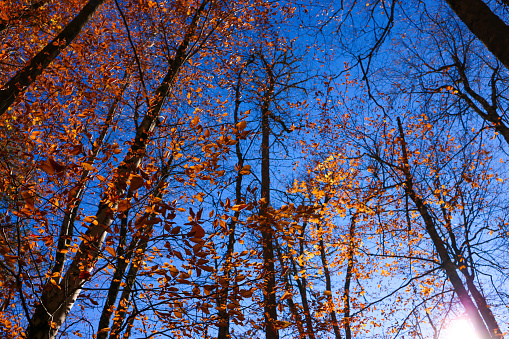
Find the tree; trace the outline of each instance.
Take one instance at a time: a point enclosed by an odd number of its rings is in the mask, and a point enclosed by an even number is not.
[[[0,331],[7,337],[53,338],[66,337],[128,338],[132,336],[186,338],[266,338],[440,337],[450,322],[466,316],[483,338],[501,338],[507,330],[507,226],[505,144],[498,136],[508,139],[506,115],[507,69],[485,49],[483,43],[462,24],[450,7],[462,17],[463,4],[421,1],[414,8],[397,1],[340,1],[317,5],[289,2],[201,0],[177,1],[90,1],[84,6],[78,3],[16,0],[0,14],[0,65],[5,103],[0,125]],[[474,15],[497,15],[503,22],[507,15],[506,4],[496,1]],[[482,35],[493,23],[484,22],[478,34],[473,20],[472,33]],[[47,43],[64,34],[71,38],[63,43]]]
[[[509,28],[500,17],[495,14],[486,3],[480,0],[464,1],[448,0],[447,2],[451,8],[470,30],[493,54],[498,59],[507,67],[509,67],[509,52],[506,48],[507,44],[503,43],[505,38],[509,32]],[[508,6],[509,4],[504,1],[504,6]]]
[[[142,183],[150,178],[139,176],[140,166],[146,158],[150,158],[152,138],[156,126],[161,124],[160,117],[165,100],[173,92],[178,93],[184,86],[175,87],[176,80],[181,73],[182,65],[198,54],[207,62],[211,61],[205,48],[214,46],[217,34],[229,34],[235,30],[231,23],[239,23],[238,18],[248,17],[250,12],[246,11],[237,17],[232,17],[236,7],[242,8],[242,4],[230,5],[205,1],[194,5],[177,7],[173,12],[158,12],[161,16],[171,15],[180,20],[179,25],[186,29],[174,33],[176,45],[173,51],[166,40],[168,58],[166,74],[162,76],[160,85],[154,89],[152,98],[143,98],[147,92],[143,69],[145,60],[135,46],[135,35],[130,35],[128,39],[134,54],[131,58],[138,72],[133,81],[141,83],[142,91],[134,91],[127,80],[118,92],[113,88],[115,97],[105,117],[103,126],[96,124],[97,118],[83,122],[71,116],[66,122],[71,121],[72,130],[78,140],[69,153],[69,157],[82,155],[84,148],[79,140],[90,140],[92,148],[87,156],[79,162],[81,169],[76,183],[62,191],[66,196],[65,214],[61,225],[56,248],[56,257],[46,280],[39,304],[29,320],[28,335],[32,337],[55,336],[78,298],[82,295],[83,285],[98,272],[93,269],[97,261],[104,257],[103,246],[108,250],[113,239],[108,233],[115,233],[117,213],[122,216],[133,199],[138,199],[138,191]],[[84,218],[91,223],[86,233],[80,236],[82,241],[79,250],[73,242],[76,238],[75,221],[83,218],[81,202],[84,196],[88,203],[86,186],[94,179],[99,151],[105,153],[102,162],[110,161],[113,154],[123,153],[115,142],[112,147],[106,143],[108,133],[114,133],[116,126],[109,130],[113,122],[118,123],[116,111],[132,106],[135,129],[129,150],[120,163],[111,162],[113,174],[109,173],[111,184],[105,186],[95,217]],[[54,187],[68,185],[65,160],[55,160],[49,154],[46,161],[38,164],[41,182],[54,182]],[[135,249],[143,253],[136,255],[136,261],[142,263],[148,243],[146,239],[135,245]],[[135,263],[127,274],[131,290],[140,265]],[[112,281],[111,296],[106,304],[109,311],[118,291],[118,281]],[[126,221],[122,221],[119,251],[125,246]],[[25,193],[25,199],[32,210],[39,211],[41,206],[36,207],[37,201]],[[143,118],[139,118],[139,108],[147,102],[147,112]],[[66,262],[68,251],[76,252],[70,264]],[[50,200],[57,209],[62,201],[57,197]],[[123,277],[126,267],[118,266],[118,275]],[[153,14],[152,6],[145,6],[142,11]],[[34,140],[39,141],[40,131],[32,134]],[[35,193],[40,200],[46,194],[40,191]],[[95,125],[99,127],[97,138],[93,137]],[[121,17],[125,17],[121,7],[116,4]],[[16,120],[16,115],[7,118],[7,122]],[[52,118],[45,118],[41,123],[50,123]],[[151,232],[146,230],[141,236],[147,237]],[[124,20],[125,27],[129,36],[128,22]],[[189,125],[191,129],[197,125],[193,120]],[[30,122],[30,116],[19,123]],[[177,150],[175,157],[183,156]],[[100,176],[100,181],[106,181],[104,176]],[[139,105],[140,92],[143,99]],[[134,254],[127,250],[126,256]],[[57,104],[61,105],[63,100],[59,99]],[[69,132],[67,124],[64,131]],[[24,212],[30,217],[29,210]],[[104,324],[108,320],[105,314]],[[126,141],[132,137],[127,135]],[[107,327],[100,325],[100,329]]]
[[[103,4],[104,0],[90,0],[83,8],[80,12],[58,35],[30,60],[28,64],[24,67],[0,89],[0,115],[4,115],[7,110],[16,100],[19,94],[33,82],[60,53],[63,49],[70,45],[79,33],[83,27],[90,19],[99,6]],[[36,8],[36,5],[31,6]]]

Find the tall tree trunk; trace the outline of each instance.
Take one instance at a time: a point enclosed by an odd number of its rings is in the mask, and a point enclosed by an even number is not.
[[[108,336],[110,320],[117,297],[120,290],[121,283],[128,266],[135,252],[139,256],[144,254],[146,250],[148,241],[139,239],[149,239],[153,229],[153,224],[145,225],[140,231],[140,237],[134,236],[127,250],[125,250],[127,234],[127,214],[130,212],[127,210],[121,224],[121,229],[120,240],[117,252],[118,257],[116,266],[108,292],[107,298],[102,311],[97,333],[97,339],[104,339]],[[162,198],[166,182],[169,176],[173,160],[173,155],[166,165],[162,168],[160,178],[157,186],[154,191],[153,196],[156,198]],[[155,216],[147,214],[141,219],[148,219]],[[136,252],[137,248],[142,251]],[[131,190],[129,193],[132,194]]]
[[[491,335],[497,338],[502,337],[501,333],[499,329],[498,324],[487,303],[485,298],[474,283],[474,275],[469,273],[467,267],[460,262],[460,266],[459,269],[462,273],[466,279],[467,287],[475,302],[479,311],[490,331]]]
[[[123,328],[123,322],[127,313],[129,300],[131,295],[145,254],[148,246],[148,242],[153,229],[153,224],[149,223],[145,230],[141,231],[140,239],[133,239],[129,251],[135,255],[125,280],[125,284],[118,304],[117,311],[118,316],[115,317],[113,325],[112,325],[109,338],[119,338],[121,332]],[[118,294],[120,285],[120,281],[110,288],[110,290],[112,295],[108,305],[108,310],[104,305],[103,313],[104,319],[102,315],[100,326],[98,330],[98,338],[105,339],[108,335],[109,322],[112,314],[112,307]],[[156,216],[148,214],[144,217],[150,218]]]
[[[494,13],[491,10],[482,0],[445,0],[451,8],[477,38],[482,41],[485,46],[491,51],[496,58],[509,69],[509,26],[506,25],[503,20]]]
[[[125,280],[125,285],[122,292],[117,308],[116,315],[112,324],[109,338],[112,339],[118,339],[122,330],[125,326],[123,326],[124,320],[127,314],[128,309],[129,305],[129,300],[133,292],[134,285],[140,268],[140,264],[141,256],[137,254],[137,257],[132,262],[128,273]],[[144,255],[146,249],[146,245],[144,248],[142,243],[140,248]]]
[[[266,71],[269,78],[268,88],[265,91],[261,108],[262,120],[262,137],[261,152],[262,156],[261,173],[261,185],[260,220],[260,228],[262,235],[263,256],[264,270],[264,312],[266,336],[267,339],[279,339],[279,334],[276,326],[277,316],[277,306],[275,286],[276,286],[275,275],[273,239],[273,232],[271,222],[271,218],[269,214],[270,198],[270,125],[269,119],[270,111],[270,105],[274,91],[275,81],[270,65],[266,63],[262,55],[261,58],[264,62]]]
[[[307,295],[307,280],[305,276],[296,279],[297,286],[300,294],[303,308],[307,331],[306,332],[310,339],[315,339],[315,334],[311,314],[308,300]],[[301,234],[299,238],[299,254],[301,257],[304,253],[304,239],[307,222],[304,223],[301,229]],[[294,274],[296,277],[301,269],[298,269],[294,259],[291,257]]]
[[[502,333],[497,324],[485,323],[479,312],[479,310],[472,301],[461,279],[456,270],[456,266],[451,259],[444,243],[438,232],[433,219],[425,203],[415,190],[413,184],[413,177],[411,175],[403,129],[399,116],[397,120],[398,125],[402,150],[403,167],[401,169],[405,177],[405,190],[416,206],[425,224],[426,231],[430,237],[439,256],[444,270],[446,274],[468,315],[473,323],[474,327],[480,338],[484,339],[493,338],[502,338]]]
[[[349,234],[348,260],[346,276],[345,277],[344,293],[343,297],[344,301],[344,315],[343,322],[345,331],[345,335],[346,339],[351,339],[352,337],[351,329],[350,300],[350,288],[353,272],[355,245],[354,237],[355,237],[356,217],[355,213],[351,219]]]
[[[127,183],[131,174],[136,172],[145,154],[146,147],[157,122],[161,110],[165,100],[176,79],[181,66],[185,62],[187,49],[196,30],[199,18],[209,0],[204,0],[194,16],[189,28],[182,41],[164,79],[155,92],[151,101],[151,105],[136,132],[133,144],[128,153],[117,169],[113,177],[113,185],[103,196],[94,221],[89,227],[70,266],[59,285],[43,291],[40,302],[36,307],[27,332],[29,338],[37,339],[41,338],[54,338],[62,325],[80,293],[83,286],[90,275],[99,256],[105,238],[113,220],[119,201],[119,197],[125,197]]]
[[[110,319],[113,312],[113,308],[115,304],[125,272],[132,257],[136,249],[137,239],[133,238],[128,250],[125,249],[127,236],[128,222],[128,216],[129,210],[126,210],[121,222],[120,239],[116,254],[118,255],[115,270],[108,291],[108,293],[99,322],[97,334],[97,339],[103,339],[107,337]]]
[[[75,39],[85,25],[91,18],[95,12],[106,0],[90,0],[72,21],[66,25],[64,29],[38,53],[12,78],[0,89],[0,116],[2,116],[24,90],[33,83],[36,79],[46,68],[60,53],[64,49]]]
[[[334,309],[334,304],[332,298],[332,286],[329,265],[327,261],[327,256],[325,251],[325,247],[323,239],[323,235],[320,235],[320,240],[319,244],[320,248],[320,255],[326,281],[326,291],[331,294],[326,296],[327,301],[330,315],[335,337],[337,339],[341,339],[341,337],[338,320],[337,319],[336,313]]]
[[[227,284],[220,293],[219,304],[220,309],[219,314],[219,318],[218,339],[226,339],[230,337],[230,318],[226,306],[228,299],[230,284],[229,286],[230,280],[232,262],[231,261],[233,257],[235,241],[235,231],[237,222],[240,215],[240,211],[235,211],[234,216],[231,221],[229,227],[229,234],[227,250],[223,267],[225,280]],[[242,171],[244,164],[244,160],[240,146],[240,131],[239,129],[236,139],[235,149],[238,166],[238,171],[236,179],[235,196],[235,204],[240,205],[243,201],[241,193],[243,176]],[[238,114],[240,109],[241,99],[242,78],[243,70],[255,60],[251,57],[239,72],[235,89],[235,98],[234,123],[236,127],[239,122]]]
[[[290,281],[288,277],[288,273],[283,273],[282,277],[285,283],[285,288],[286,292],[284,293],[289,293],[290,295],[286,300],[291,313],[293,317],[299,333],[299,338],[306,338],[306,332],[303,326],[302,318],[293,300],[293,289],[291,285]],[[276,251],[278,255],[279,262],[282,270],[285,271],[289,271],[289,267],[285,267],[283,255],[280,247],[278,243],[277,238],[275,238]]]

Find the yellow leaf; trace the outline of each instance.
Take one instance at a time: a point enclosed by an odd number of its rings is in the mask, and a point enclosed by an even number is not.
[[[88,216],[84,218],[83,221],[83,222],[88,223],[92,222],[95,218],[95,216]]]

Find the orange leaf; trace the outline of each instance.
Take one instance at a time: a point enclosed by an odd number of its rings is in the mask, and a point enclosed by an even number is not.
[[[189,237],[202,238],[205,236],[205,232],[203,228],[199,225],[198,224],[194,225],[190,232],[187,234]]]
[[[250,165],[246,165],[244,166],[243,166],[241,170],[239,172],[240,175],[249,175],[251,172],[251,167]]]
[[[33,131],[30,136],[30,137],[32,140],[36,140],[41,133],[41,131]]]
[[[244,120],[236,124],[236,128],[240,131],[244,130],[247,125],[247,122]]]
[[[119,202],[117,211],[120,213],[121,213],[129,209],[130,205],[129,201],[125,200],[123,200]]]
[[[25,189],[21,191],[21,195],[24,200],[26,204],[26,207],[31,210],[34,210],[35,206],[35,201],[34,194],[30,191],[26,189]]]
[[[234,211],[239,211],[244,209],[248,206],[245,204],[242,204],[238,205],[234,205],[231,209]]]
[[[95,216],[88,216],[84,218],[83,221],[85,223],[89,223],[95,220]]]
[[[93,166],[90,163],[84,162],[81,164],[84,169],[88,171],[92,171],[93,170]]]
[[[113,257],[117,256],[116,255],[116,251],[111,247],[107,247],[105,248],[106,252],[107,252]]]
[[[137,190],[138,189],[143,186],[144,181],[141,175],[133,175],[131,178],[130,190],[133,191]]]

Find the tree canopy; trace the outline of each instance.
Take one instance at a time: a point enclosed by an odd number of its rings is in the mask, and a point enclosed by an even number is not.
[[[504,0],[361,1],[179,0],[5,0],[0,5],[0,334],[6,338],[268,338],[347,338],[449,338],[463,325],[478,339],[502,339],[509,330],[509,255],[508,178],[509,120],[505,113],[509,102],[509,2]]]

